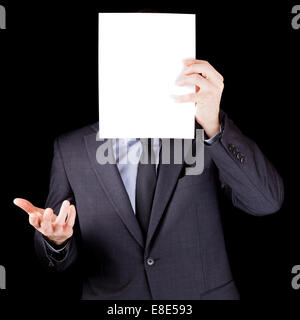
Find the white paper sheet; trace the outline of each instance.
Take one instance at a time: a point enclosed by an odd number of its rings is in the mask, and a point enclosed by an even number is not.
[[[194,103],[176,103],[171,95],[179,95],[194,92],[194,87],[179,87],[175,83],[183,69],[182,59],[195,57],[195,14],[127,13],[99,13],[99,110],[100,138],[194,138],[194,122],[195,108]]]

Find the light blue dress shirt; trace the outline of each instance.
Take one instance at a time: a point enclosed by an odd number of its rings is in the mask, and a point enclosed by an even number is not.
[[[119,171],[126,190],[128,194],[132,208],[135,214],[135,206],[136,184],[136,180],[138,168],[138,164],[141,156],[142,150],[142,144],[140,139],[113,139],[112,144],[113,149],[117,165]],[[154,154],[154,158],[157,170],[159,160],[160,143],[159,139],[152,139],[152,146]]]

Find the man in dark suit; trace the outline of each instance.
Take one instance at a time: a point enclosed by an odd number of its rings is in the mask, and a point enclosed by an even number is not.
[[[247,138],[219,108],[224,85],[222,76],[206,61],[188,59],[183,62],[188,69],[178,85],[196,85],[196,92],[177,98],[178,102],[194,101],[196,106],[196,128],[203,128],[206,135],[204,150],[204,169],[201,175],[185,175],[186,163],[162,164],[160,156],[160,144],[154,141],[153,150],[155,162],[147,164],[98,164],[96,156],[97,148],[105,142],[96,140],[98,128],[97,124],[61,136],[55,141],[50,188],[45,210],[34,206],[24,199],[15,199],[15,204],[28,212],[30,224],[37,229],[35,236],[36,251],[42,263],[48,268],[59,271],[65,270],[77,261],[81,261],[83,280],[82,299],[238,299],[239,297],[229,266],[221,225],[218,193],[219,185],[232,200],[233,205],[253,215],[265,215],[278,211],[283,201],[283,184],[279,175],[254,142]],[[127,152],[142,155],[151,151],[144,147],[139,139],[128,139],[113,145],[113,149],[126,147]]]

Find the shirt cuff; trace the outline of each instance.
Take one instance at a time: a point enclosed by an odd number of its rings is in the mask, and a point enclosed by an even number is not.
[[[66,248],[68,244],[69,240],[67,240],[64,244],[60,245],[56,245],[58,246],[49,243],[49,239],[48,241],[44,236],[43,239],[44,237],[44,241],[48,249],[50,249],[52,252],[57,253],[62,253]]]
[[[221,137],[222,133],[222,126],[220,123],[220,131],[214,136],[210,138],[206,139],[204,139],[204,141],[207,145],[211,145]],[[206,134],[205,135],[206,137]]]

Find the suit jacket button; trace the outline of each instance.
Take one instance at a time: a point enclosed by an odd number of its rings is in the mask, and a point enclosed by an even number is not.
[[[243,164],[245,160],[245,157],[243,156],[240,157],[240,162]]]
[[[228,145],[228,149],[231,153],[233,151],[234,145],[230,144]]]
[[[241,153],[239,151],[236,155],[236,157],[239,161],[241,158]]]
[[[149,257],[146,262],[147,262],[148,267],[149,266],[153,266],[155,262],[153,258]]]

